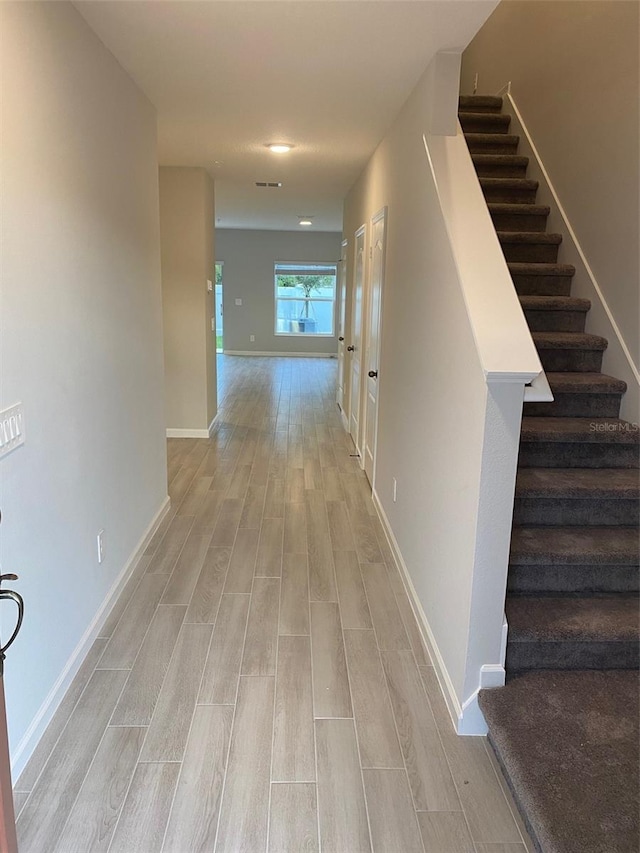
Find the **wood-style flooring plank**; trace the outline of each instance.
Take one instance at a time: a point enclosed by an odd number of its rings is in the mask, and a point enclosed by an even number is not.
[[[137,767],[108,853],[157,853],[161,848],[168,818],[180,768],[179,763],[140,763]]]
[[[284,635],[309,635],[309,603],[308,567],[306,554],[294,553],[286,553],[283,558],[283,568],[281,586],[281,595],[279,625],[279,634]]]
[[[340,618],[337,604],[330,602],[311,602],[311,644],[312,650],[314,713],[316,718],[350,717],[353,715]]]
[[[131,780],[146,731],[144,728],[108,727],[75,802],[61,836],[55,849],[56,853],[71,853],[85,851],[93,853],[105,853],[108,849]]]
[[[422,685],[421,676],[410,650],[386,651],[381,653],[402,750],[416,809],[428,811],[455,811],[461,808],[433,715],[425,700],[426,694]]]
[[[232,552],[224,588],[224,593],[250,593],[253,581],[259,538],[259,529],[239,527]]]
[[[233,716],[233,708],[229,706],[212,705],[196,707],[166,832],[162,853],[194,853],[214,850]]]
[[[214,630],[209,653],[205,666],[198,700],[198,704],[235,704],[250,600],[250,595],[223,594]]]
[[[111,720],[111,725],[134,726],[145,726],[149,725],[184,618],[186,610],[184,606],[168,606],[160,605],[153,618],[137,659],[130,673]]]
[[[382,851],[395,849],[404,853],[424,853],[420,830],[405,771],[404,769],[363,769],[365,793],[370,823],[373,849]]]
[[[134,593],[102,655],[98,664],[99,669],[126,669],[131,668],[143,641],[146,632],[168,581],[168,575],[145,575]]]
[[[208,549],[188,605],[185,621],[189,623],[204,623],[211,624],[215,622],[216,617],[227,574],[232,548],[223,546],[212,546]]]
[[[156,550],[147,569],[147,574],[154,574],[167,575],[171,573],[194,523],[194,518],[190,516],[175,516],[170,523],[166,533]]]
[[[284,782],[316,782],[315,765],[310,642],[309,637],[299,636],[281,636],[278,647],[272,769],[271,781]]]
[[[212,626],[205,624],[183,624],[172,658],[159,695],[141,755],[141,761],[155,762],[182,761],[192,716],[195,707],[202,674],[211,638]]]
[[[375,637],[372,631],[344,630],[344,638],[349,678],[360,751],[362,768],[403,768],[404,766],[385,678]]]
[[[265,517],[262,522],[255,567],[255,577],[280,577],[282,573],[283,533],[283,517]]]
[[[233,853],[266,850],[270,784],[271,740],[273,723],[274,677],[241,677],[231,742],[216,848],[216,853]]]
[[[348,629],[372,629],[371,617],[359,562],[355,551],[343,551],[333,553],[334,560],[338,595],[343,628]]]
[[[234,543],[242,512],[244,502],[240,499],[230,498],[225,498],[222,503],[216,524],[211,538],[210,545],[215,546],[227,546],[232,547]]]
[[[419,811],[417,814],[425,851],[439,851],[439,853],[476,853],[463,812],[448,812],[444,811],[432,812]]]
[[[306,491],[305,496],[305,504],[309,569],[310,597],[312,601],[337,601],[337,596],[335,582],[335,575],[325,500],[322,491]]]
[[[280,578],[255,577],[253,587],[241,671],[241,675],[275,675],[279,611]]]
[[[315,721],[317,758],[317,785],[321,850],[326,853],[370,853],[371,847],[361,772],[353,721],[328,719]]]
[[[304,502],[287,502],[285,505],[284,524],[284,534],[283,549],[284,553],[304,553],[306,557],[307,549],[306,514]]]
[[[388,579],[386,566],[382,563],[368,563],[361,565],[362,575],[379,648],[383,650],[409,649],[411,647],[396,601],[394,594]]]
[[[191,533],[187,539],[165,589],[160,603],[170,605],[188,605],[203,564],[209,545],[210,535],[195,534]]]
[[[271,785],[269,841],[268,853],[319,853],[316,785],[312,783],[280,783]]]
[[[244,501],[239,526],[240,528],[259,529],[261,524],[263,512],[266,490],[266,485],[255,485],[251,484],[248,488]]]
[[[127,671],[115,670],[99,670],[94,672],[76,705],[17,821],[18,847],[21,853],[41,853],[56,844],[100,742],[127,675]]]

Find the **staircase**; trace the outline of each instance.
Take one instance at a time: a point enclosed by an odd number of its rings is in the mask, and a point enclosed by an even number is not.
[[[639,662],[638,601],[639,567],[639,428],[618,418],[626,383],[600,372],[607,339],[585,331],[590,300],[570,296],[574,267],[557,261],[563,235],[546,232],[549,208],[536,203],[538,183],[527,178],[528,158],[518,155],[519,137],[509,133],[510,116],[502,112],[502,98],[486,96],[460,97],[459,118],[484,196],[538,353],[554,396],[553,403],[524,403],[511,547],[506,611],[509,628],[506,661],[507,687],[481,693],[480,699],[492,742],[539,848],[547,853],[625,853],[638,850],[637,803],[637,670]]]

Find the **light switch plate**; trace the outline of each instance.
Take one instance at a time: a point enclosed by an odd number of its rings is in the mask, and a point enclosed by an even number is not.
[[[207,280],[207,290],[208,292],[212,292],[213,290],[213,285],[212,280]]]
[[[23,407],[22,403],[18,403],[13,406],[6,409],[0,413],[0,459],[24,443],[25,439],[25,423]]]
[[[235,301],[235,305],[238,306],[242,306],[242,298],[236,298]]]

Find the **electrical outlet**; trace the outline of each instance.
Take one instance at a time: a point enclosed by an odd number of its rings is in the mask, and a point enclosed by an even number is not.
[[[104,529],[101,529],[97,535],[97,551],[98,563],[100,564],[103,562],[105,554],[104,541]]]
[[[396,477],[392,479],[393,502],[396,502],[397,498],[397,484]]]
[[[211,329],[214,333],[215,331],[215,319],[213,316],[211,319]]]
[[[212,280],[207,280],[207,290],[208,292],[212,292],[213,290],[213,284]]]
[[[250,342],[255,342],[255,335],[251,334],[253,335],[250,335]]]

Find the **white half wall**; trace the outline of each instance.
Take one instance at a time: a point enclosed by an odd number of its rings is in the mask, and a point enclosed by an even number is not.
[[[70,3],[16,3],[0,3],[2,42],[2,268],[1,408],[22,401],[26,420],[26,443],[0,461],[0,554],[3,571],[20,575],[14,586],[25,598],[24,628],[6,658],[5,681],[11,754],[23,764],[35,743],[24,736],[52,711],[46,700],[79,661],[73,655],[90,636],[100,613],[167,501],[155,110]],[[104,529],[105,559],[98,565],[96,534]],[[3,610],[3,637],[14,615]]]
[[[338,262],[341,254],[341,233],[325,232],[311,233],[305,232],[230,229],[216,229],[216,261],[224,261],[223,276],[224,352],[262,352],[310,354],[337,353],[337,331],[332,337],[275,335],[274,263],[279,262]],[[242,306],[235,305],[236,299],[242,299]]]

